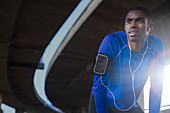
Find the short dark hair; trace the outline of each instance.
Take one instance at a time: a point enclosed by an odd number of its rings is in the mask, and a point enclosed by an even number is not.
[[[128,14],[130,11],[136,10],[139,10],[143,12],[147,18],[149,23],[153,20],[152,19],[151,12],[147,9],[143,7],[134,7],[129,10],[128,11],[126,14],[126,18]]]

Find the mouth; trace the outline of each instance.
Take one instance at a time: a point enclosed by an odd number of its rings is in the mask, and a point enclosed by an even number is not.
[[[132,30],[128,32],[129,36],[136,36],[138,33],[138,31],[134,30]]]

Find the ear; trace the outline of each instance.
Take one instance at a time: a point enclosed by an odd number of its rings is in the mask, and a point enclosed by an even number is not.
[[[147,31],[148,33],[153,30],[153,23],[150,23],[147,28]]]

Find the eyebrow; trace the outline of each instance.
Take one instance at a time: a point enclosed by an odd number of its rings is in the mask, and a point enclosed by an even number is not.
[[[143,17],[138,17],[134,20],[138,19],[145,20],[145,18]],[[129,17],[124,20],[128,20],[133,19]]]
[[[145,20],[145,18],[143,17],[139,17],[135,19],[140,19]]]
[[[127,18],[124,20],[128,20],[133,18]]]

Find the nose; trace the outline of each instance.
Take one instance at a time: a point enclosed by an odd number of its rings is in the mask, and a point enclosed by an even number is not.
[[[135,21],[132,21],[130,24],[130,28],[136,28],[136,24]]]

